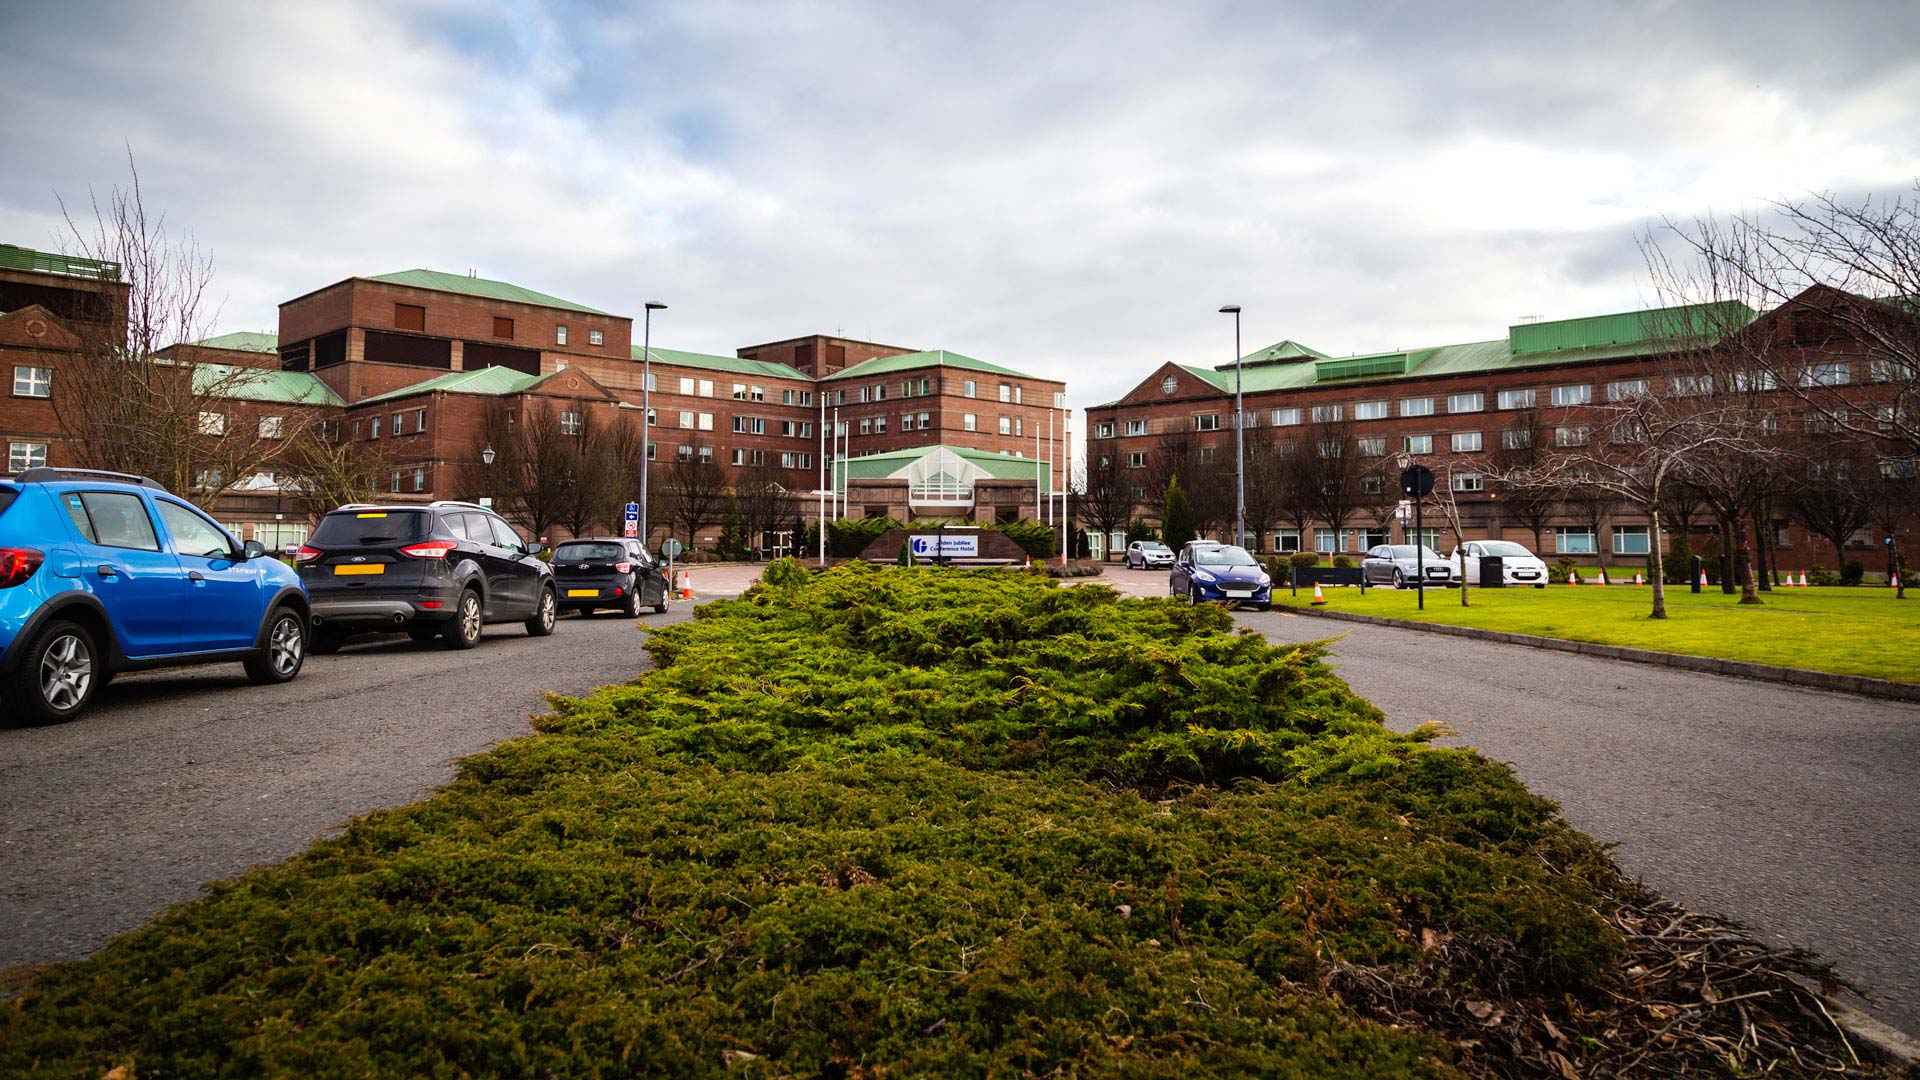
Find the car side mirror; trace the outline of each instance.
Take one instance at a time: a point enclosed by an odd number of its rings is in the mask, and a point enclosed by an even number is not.
[[[263,544],[255,539],[244,542],[242,549],[242,561],[264,557],[267,553]]]
[[[532,541],[522,545],[522,549],[525,554],[531,556],[538,556],[546,551],[545,545],[537,541]]]

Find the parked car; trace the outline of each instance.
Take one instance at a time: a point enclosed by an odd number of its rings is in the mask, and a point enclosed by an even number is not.
[[[1368,584],[1385,584],[1396,588],[1411,587],[1424,569],[1426,586],[1444,587],[1454,585],[1453,572],[1446,560],[1430,548],[1418,548],[1414,545],[1381,545],[1370,549],[1361,563],[1362,574]]]
[[[545,546],[524,540],[505,519],[471,502],[438,501],[425,505],[348,505],[327,513],[298,552],[299,571],[311,598],[313,628],[311,650],[323,654],[337,651],[352,634],[403,630],[417,642],[440,638],[452,649],[470,649],[479,643],[485,623],[522,622],[531,637],[551,634],[558,614],[558,596],[552,569],[538,557]]]
[[[1221,601],[1252,604],[1261,610],[1267,610],[1271,602],[1271,578],[1254,558],[1244,548],[1207,541],[1198,541],[1185,544],[1176,559],[1169,576],[1170,596],[1185,597],[1194,604],[1206,601]]]
[[[1502,558],[1501,577],[1505,585],[1545,588],[1549,580],[1546,564],[1522,545],[1507,541],[1488,540],[1470,542],[1457,548],[1449,559],[1455,577],[1473,586],[1481,583],[1481,557],[1496,556]]]
[[[637,617],[650,605],[657,614],[667,610],[667,584],[664,574],[638,540],[627,538],[585,538],[566,541],[555,547],[552,563],[561,611],[573,610],[589,614],[602,609],[616,609],[630,617]]]
[[[1130,569],[1150,569],[1171,567],[1175,561],[1175,552],[1160,541],[1132,541],[1128,546],[1124,555],[1125,566]]]
[[[145,477],[73,469],[33,468],[0,482],[0,715],[17,722],[53,722],[77,717],[112,676],[131,670],[239,661],[255,684],[285,683],[299,674],[307,651],[308,598],[292,568],[266,555],[257,542],[240,543],[200,510]]]

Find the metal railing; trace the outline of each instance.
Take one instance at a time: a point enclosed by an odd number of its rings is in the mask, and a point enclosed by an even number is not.
[[[42,252],[12,245],[0,244],[0,268],[43,272],[71,276],[117,281],[121,278],[121,263]]]

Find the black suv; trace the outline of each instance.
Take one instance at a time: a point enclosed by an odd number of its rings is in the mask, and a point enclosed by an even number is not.
[[[614,608],[630,617],[638,617],[648,605],[658,614],[667,610],[667,581],[638,540],[615,538],[580,538],[560,543],[555,549],[552,565],[562,609],[591,613],[602,608]]]
[[[314,631],[309,651],[332,653],[354,632],[406,631],[416,642],[441,637],[451,649],[469,649],[479,643],[484,623],[523,621],[529,636],[550,635],[557,615],[557,594],[551,569],[538,557],[543,545],[524,542],[509,524],[489,510],[470,503],[442,501],[424,505],[347,505],[325,515],[298,554],[299,572],[309,594]]]

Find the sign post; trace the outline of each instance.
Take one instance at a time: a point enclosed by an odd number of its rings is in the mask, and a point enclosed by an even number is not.
[[[683,545],[676,539],[669,536],[663,543],[661,550],[668,560],[667,579],[669,596],[671,595],[675,586],[675,582],[673,562],[675,558],[683,549]]]
[[[637,537],[638,533],[639,506],[638,502],[627,502],[624,508],[624,537],[631,538]]]
[[[1424,610],[1424,531],[1422,521],[1422,510],[1424,497],[1432,492],[1435,474],[1428,468],[1420,465],[1411,465],[1403,470],[1400,475],[1401,490],[1413,501],[1416,559],[1416,592],[1418,609]]]
[[[953,558],[979,558],[978,534],[948,535],[943,532],[933,534],[911,535],[908,540],[909,557],[915,561],[933,560],[943,564]]]

